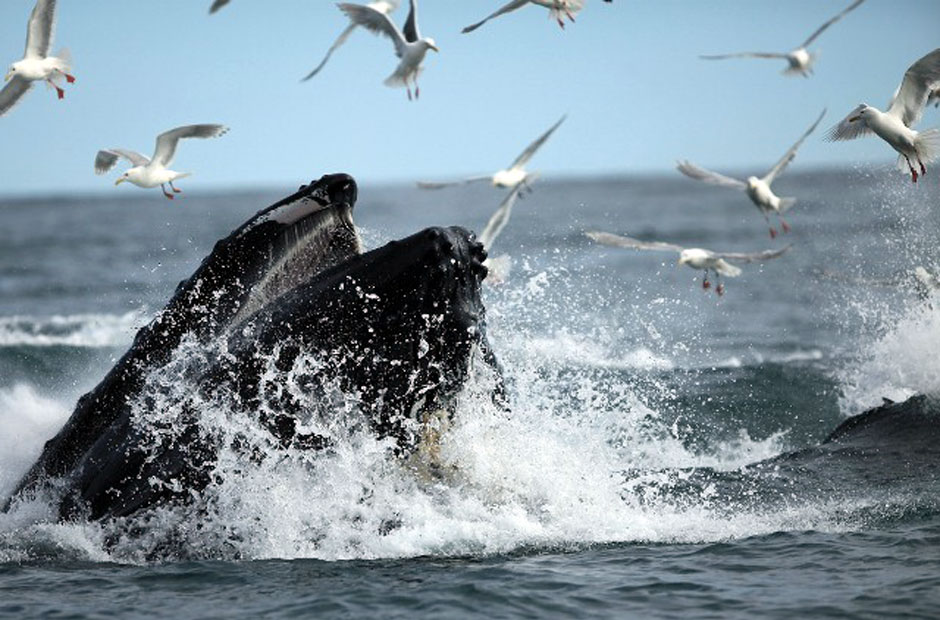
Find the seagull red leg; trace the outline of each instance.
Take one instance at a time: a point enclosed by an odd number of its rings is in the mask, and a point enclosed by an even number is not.
[[[170,187],[174,193],[182,193],[182,190],[179,189],[174,186],[172,181],[169,182]]]
[[[55,84],[51,79],[46,79],[47,83],[51,85],[56,90],[59,101],[60,100],[64,99],[65,94],[64,90]]]
[[[163,184],[161,184],[161,188],[165,197],[168,199],[172,200],[174,199],[174,195],[168,192]]]
[[[705,271],[702,284],[702,288],[705,289],[709,289],[711,285],[711,284],[708,279],[708,270],[705,270]]]
[[[784,233],[789,233],[791,230],[791,228],[784,218],[782,216],[778,216],[779,221],[782,229]]]

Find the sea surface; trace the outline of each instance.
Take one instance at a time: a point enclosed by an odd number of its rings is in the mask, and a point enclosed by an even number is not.
[[[933,170],[918,184],[886,167],[790,172],[774,184],[779,193],[800,199],[787,217],[793,232],[771,240],[765,221],[742,193],[699,185],[676,175],[544,180],[519,202],[490,255],[508,254],[511,268],[503,283],[485,287],[490,338],[510,385],[511,414],[496,409],[470,385],[441,449],[453,475],[428,482],[398,462],[381,442],[358,436],[331,455],[234,464],[212,510],[199,514],[161,511],[144,521],[58,523],[53,508],[37,498],[0,515],[0,617],[461,617],[936,617],[940,609],[940,445],[921,445],[913,467],[902,444],[885,450],[820,452],[820,444],[845,418],[916,393],[940,394],[940,306],[918,294],[910,274],[916,266],[940,269],[940,180]],[[213,245],[251,215],[311,179],[297,179],[293,186],[230,194],[189,194],[169,203],[157,192],[121,188],[97,197],[0,198],[0,499],[9,493],[85,392],[93,388]],[[361,183],[355,218],[370,249],[429,225],[460,225],[481,231],[503,192],[481,185],[434,191]],[[774,262],[745,265],[720,298],[672,254],[603,248],[583,236],[585,230],[601,230],[723,251],[753,251],[793,244],[791,252]]]

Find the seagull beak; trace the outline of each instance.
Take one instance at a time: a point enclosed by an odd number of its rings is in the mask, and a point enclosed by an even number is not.
[[[440,51],[438,47],[437,46],[433,44],[429,44],[429,48],[435,51],[435,52],[439,52]]]
[[[13,78],[13,73],[12,71],[8,71],[5,76],[4,81],[6,82]]]
[[[116,186],[120,184],[126,180],[124,177],[120,177],[115,181],[114,185]]]
[[[849,118],[846,120],[851,123],[858,121],[861,117],[857,115]]]

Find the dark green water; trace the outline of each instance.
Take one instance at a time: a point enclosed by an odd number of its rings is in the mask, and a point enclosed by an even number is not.
[[[595,228],[736,252],[771,247],[762,220],[745,199],[673,179],[582,180],[541,184],[518,207],[492,254],[509,253],[514,265],[507,283],[486,290],[491,336],[511,386],[512,415],[493,409],[482,386],[470,386],[443,449],[453,475],[429,482],[393,460],[378,441],[358,434],[330,457],[268,459],[264,465],[227,461],[207,511],[170,510],[119,523],[57,523],[41,500],[0,515],[0,615],[12,617],[307,617],[311,616],[674,617],[932,617],[940,604],[940,489],[935,423],[879,426],[841,446],[819,445],[849,415],[916,392],[939,392],[940,315],[907,287],[882,284],[918,266],[938,267],[936,178],[913,188],[889,174],[866,175],[850,172],[782,177],[779,191],[802,197],[791,218],[793,251],[778,262],[747,266],[721,299],[699,287],[700,274],[674,267],[672,256],[607,250],[590,244],[580,232]],[[82,394],[97,383],[130,341],[217,240],[282,192],[232,196],[189,196],[173,205],[136,191],[119,194],[134,199],[5,201],[0,207],[0,496],[9,491]],[[355,216],[370,247],[430,224],[461,224],[479,230],[502,197],[484,187],[446,193],[363,186]],[[206,418],[233,425],[220,403],[205,403]]]

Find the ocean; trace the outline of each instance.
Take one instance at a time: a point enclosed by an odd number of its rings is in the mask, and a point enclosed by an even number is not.
[[[919,393],[940,394],[940,306],[916,292],[913,268],[940,269],[940,181],[933,170],[918,184],[884,167],[787,172],[774,187],[800,200],[787,217],[793,232],[771,240],[764,220],[742,193],[704,186],[674,174],[545,180],[520,200],[490,256],[509,254],[512,267],[503,283],[484,286],[489,335],[509,385],[510,412],[500,409],[470,384],[440,448],[452,475],[425,480],[398,462],[380,440],[358,433],[331,453],[225,464],[213,508],[197,513],[169,509],[114,522],[57,522],[54,509],[39,497],[0,514],[0,617],[462,617],[859,617],[936,617],[940,604],[940,450],[929,427],[877,435],[863,447],[833,449],[822,443],[848,416]],[[0,198],[0,498],[5,497],[72,411],[78,397],[93,388],[214,244],[254,213],[310,179],[289,187],[225,194],[187,193],[170,203],[157,191],[119,190],[93,197]],[[361,183],[354,218],[369,249],[431,225],[460,225],[480,231],[503,196],[485,185],[431,191]],[[741,277],[724,279],[725,295],[701,288],[701,274],[675,264],[675,254],[604,248],[583,236],[586,230],[600,230],[722,251],[756,251],[792,243],[792,251],[772,262],[744,265]],[[203,414],[219,424],[239,424],[208,405]]]

